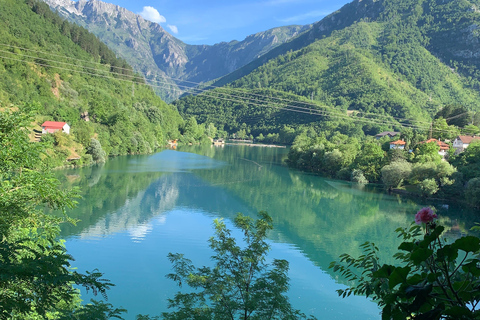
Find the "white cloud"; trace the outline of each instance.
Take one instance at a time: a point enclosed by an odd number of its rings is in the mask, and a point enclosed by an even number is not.
[[[178,34],[178,30],[177,26],[173,25],[167,25],[169,29],[170,29],[172,33],[177,34]]]
[[[164,16],[160,15],[160,14],[157,9],[154,8],[150,6],[145,6],[144,8],[143,6],[143,11],[139,13],[144,19],[154,22],[159,23],[159,24],[162,23],[166,22],[166,20]]]

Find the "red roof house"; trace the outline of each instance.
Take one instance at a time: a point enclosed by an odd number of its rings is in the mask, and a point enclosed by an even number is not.
[[[69,134],[70,126],[65,122],[46,121],[41,125],[42,129],[42,134],[51,133],[53,133],[57,131],[61,131],[67,133],[65,134]]]
[[[436,139],[435,139],[432,138],[425,141],[419,142],[422,143],[428,143],[432,142],[436,143],[439,147],[440,148],[438,153],[442,156],[443,159],[447,153],[447,152],[450,148],[450,146],[446,143]]]
[[[390,143],[390,149],[403,149],[405,148],[406,142],[402,140],[396,140],[398,141],[394,141]]]

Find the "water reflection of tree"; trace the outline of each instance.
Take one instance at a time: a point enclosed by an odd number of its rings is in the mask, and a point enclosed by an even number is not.
[[[184,206],[232,219],[238,211],[252,215],[261,210],[266,210],[274,218],[275,228],[270,237],[276,241],[291,243],[299,247],[310,259],[324,270],[341,254],[347,252],[353,255],[360,254],[359,245],[368,240],[377,243],[381,248],[383,262],[390,262],[398,243],[394,229],[408,225],[413,219],[413,214],[419,206],[415,201],[376,192],[368,187],[363,188],[343,182],[328,180],[287,169],[281,165],[286,150],[226,146],[222,149],[207,147],[185,149],[225,162],[229,165],[183,173],[168,174],[156,172],[127,172],[130,157],[117,158],[101,167],[93,167],[61,172],[65,186],[79,186],[82,196],[78,208],[68,214],[81,220],[77,226],[64,225],[62,236],[84,233],[114,232],[139,225],[142,229],[150,218],[176,206]],[[454,237],[468,230],[472,223],[472,213],[464,210],[439,208],[442,225],[450,226],[449,235]],[[451,211],[459,212],[457,216],[451,215]],[[67,175],[76,177],[68,180]]]
[[[283,241],[296,244],[313,261],[323,269],[327,270],[328,265],[341,254],[347,252],[355,256],[361,254],[359,246],[366,241],[375,242],[381,249],[383,263],[394,263],[393,256],[399,243],[395,230],[399,227],[408,226],[420,205],[415,201],[374,191],[367,187],[363,191],[353,184],[323,179],[319,177],[291,171],[279,166],[282,155],[275,149],[261,150],[243,147],[230,147],[218,152],[214,149],[194,149],[197,153],[209,155],[232,164],[234,169],[228,166],[214,171],[205,170],[195,171],[196,175],[209,182],[223,188],[250,205],[252,212],[267,210],[274,220],[275,230],[271,237],[278,241]],[[450,218],[444,210],[442,223],[452,230],[449,236],[458,237],[460,232],[467,232],[471,223],[458,223],[458,219]],[[263,167],[259,168],[255,163],[247,162],[241,159],[252,159]]]

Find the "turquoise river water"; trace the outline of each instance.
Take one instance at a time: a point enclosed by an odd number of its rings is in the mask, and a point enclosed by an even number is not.
[[[80,220],[76,226],[66,224],[62,226],[62,234],[69,252],[75,259],[72,264],[81,271],[98,269],[116,285],[108,293],[108,302],[128,310],[127,319],[134,319],[137,314],[159,315],[167,309],[167,299],[180,289],[164,276],[172,271],[167,256],[169,252],[184,253],[196,266],[209,265],[211,253],[207,241],[213,234],[213,220],[220,217],[232,228],[232,220],[238,211],[254,217],[258,211],[267,210],[274,220],[274,230],[268,235],[271,246],[269,258],[287,259],[290,264],[290,287],[289,296],[293,306],[320,319],[380,319],[378,305],[364,297],[339,298],[335,290],[345,287],[346,281],[327,267],[343,253],[360,254],[359,246],[366,241],[373,241],[379,246],[383,261],[394,263],[392,257],[398,244],[395,228],[408,226],[413,220],[415,212],[422,206],[435,205],[441,221],[447,228],[449,237],[455,238],[466,234],[477,218],[475,212],[438,202],[422,203],[386,194],[372,187],[363,187],[345,182],[331,180],[288,169],[283,163],[287,149],[238,146],[209,147],[183,147],[179,151],[167,150],[152,155],[118,157],[101,166],[62,171],[58,174],[66,187],[79,186],[83,198],[69,215]],[[84,293],[84,298],[88,301],[93,295]],[[235,228],[233,234],[242,237]]]

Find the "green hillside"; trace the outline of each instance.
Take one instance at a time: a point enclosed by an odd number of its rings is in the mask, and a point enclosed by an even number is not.
[[[63,138],[58,134],[45,140],[54,146],[60,162],[69,157],[78,155],[82,158],[75,163],[80,164],[95,160],[96,154],[90,150],[92,138],[99,141],[107,155],[114,155],[150,152],[160,146],[166,145],[167,138],[179,138],[179,127],[183,122],[176,109],[161,100],[150,87],[144,85],[142,78],[136,76],[126,62],[120,59],[93,35],[84,29],[65,21],[50,10],[45,3],[33,0],[20,1],[8,0],[0,0],[1,7],[0,14],[0,108],[21,107],[26,104],[35,105],[37,116],[33,127],[38,130],[43,121],[49,120],[66,122],[71,126],[72,134]]]
[[[478,103],[479,93],[470,87],[466,78],[461,76],[442,63],[417,42],[387,46],[382,40],[386,24],[361,22],[341,31],[337,31],[330,37],[317,41],[301,50],[295,51],[271,60],[248,75],[232,83],[231,87],[252,88],[261,86],[295,94],[306,98],[310,97],[324,104],[343,110],[356,110],[390,115],[397,117],[421,120],[425,120],[443,105],[455,103],[474,109]]]
[[[479,20],[478,1],[453,1],[445,3],[432,0],[385,0],[381,1],[354,1],[316,24],[313,28],[295,39],[274,49],[259,59],[213,83],[212,87],[225,86],[224,92],[231,89],[261,89],[288,93],[293,101],[307,101],[318,106],[302,105],[309,108],[325,107],[335,111],[335,118],[339,121],[348,123],[353,116],[372,119],[376,124],[372,125],[361,125],[365,133],[371,134],[387,128],[400,129],[399,122],[426,130],[427,123],[439,109],[446,105],[461,105],[472,111],[478,111],[480,80],[478,69],[480,62],[477,53],[479,48],[478,31]],[[200,105],[211,106],[211,100],[207,96],[217,95],[215,90],[204,93],[196,98],[197,108],[189,103],[177,103],[188,107],[178,109],[185,114],[211,113],[209,109],[200,110]],[[227,110],[234,109],[241,114],[241,104],[232,102],[233,91],[228,91],[231,96],[223,96]],[[299,126],[294,117],[285,116],[285,123],[294,126]],[[319,117],[310,117],[310,121],[317,122]],[[248,122],[236,118],[236,123]],[[257,125],[252,123],[250,128],[255,129]],[[257,96],[256,103],[261,103]]]

